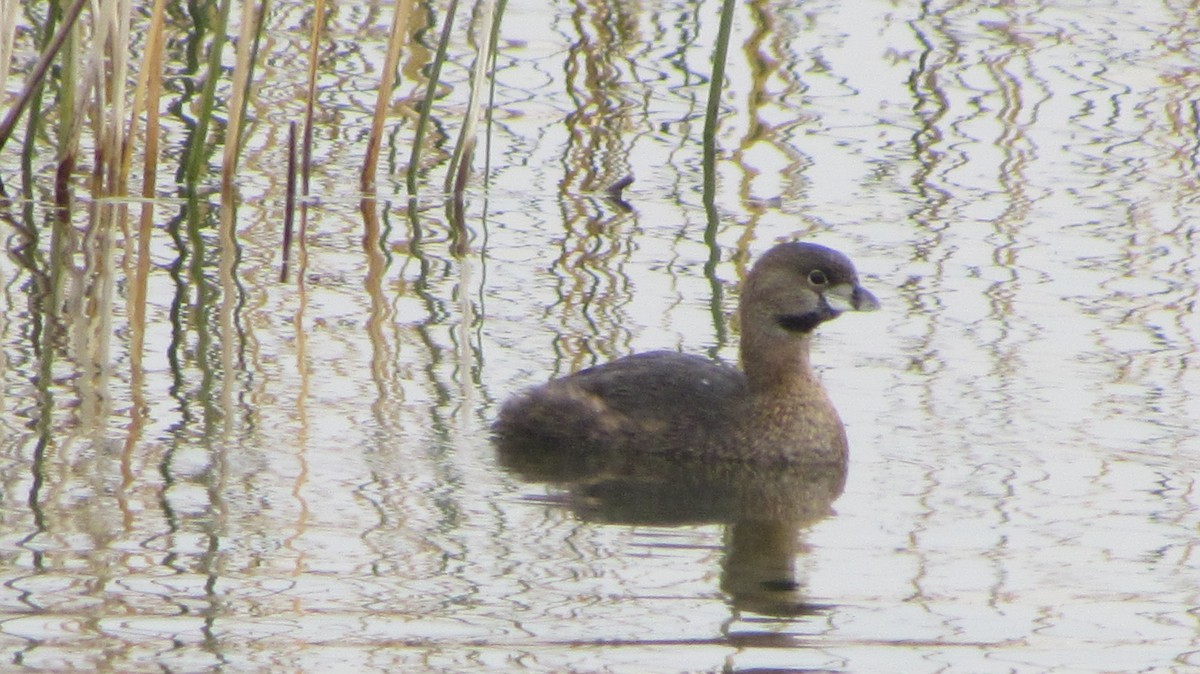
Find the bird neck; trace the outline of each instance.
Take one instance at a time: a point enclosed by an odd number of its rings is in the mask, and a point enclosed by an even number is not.
[[[747,378],[750,390],[754,392],[787,392],[796,393],[814,392],[821,396],[821,388],[810,366],[811,335],[771,330],[761,330],[742,335],[740,353],[742,368]]]

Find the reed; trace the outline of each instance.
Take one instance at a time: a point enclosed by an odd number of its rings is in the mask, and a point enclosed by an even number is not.
[[[146,117],[141,195],[142,200],[137,239],[137,252],[134,279],[129,300],[131,332],[131,367],[135,378],[141,377],[145,326],[147,285],[150,268],[150,244],[154,221],[154,198],[156,194],[160,134],[159,115],[159,104],[161,96],[164,48],[164,25],[166,0],[156,0],[153,6],[146,48],[129,125],[129,138],[135,137],[141,102],[144,101]],[[124,164],[128,165],[131,151],[127,149]],[[135,397],[140,395],[140,389],[134,386]]]
[[[61,219],[68,212],[70,203],[70,179],[76,164],[79,137],[82,131],[82,120],[77,108],[79,75],[79,53],[81,49],[80,23],[76,20],[68,29],[60,66],[62,75],[58,101],[57,156],[55,187],[55,202],[59,209],[58,214]]]
[[[136,479],[132,464],[134,450],[141,438],[147,411],[144,388],[146,373],[143,364],[146,328],[148,282],[151,268],[150,244],[154,221],[160,129],[159,122],[159,105],[161,97],[164,49],[164,25],[166,0],[155,0],[151,12],[142,63],[137,78],[122,161],[122,180],[127,180],[132,162],[134,140],[138,135],[138,125],[143,109],[146,116],[141,194],[142,199],[136,237],[136,255],[127,255],[127,268],[132,258],[134,271],[125,273],[131,280],[128,303],[129,325],[130,390],[132,403],[129,408],[130,421],[123,448],[121,465],[122,487],[117,493],[126,531],[134,518],[124,498]]]
[[[96,140],[93,170],[95,190],[100,196],[123,195],[127,190],[122,169],[126,142],[125,131],[126,90],[129,50],[124,46],[129,44],[130,5],[128,0],[104,0],[95,22],[90,63],[89,81],[94,82],[94,103],[92,107],[93,136]]]
[[[13,46],[17,29],[16,22],[18,3],[14,2],[6,2],[0,5],[0,95],[7,90],[7,78],[11,63],[13,51]]]
[[[721,101],[725,76],[725,67],[731,33],[733,13],[736,5],[735,0],[723,0],[717,38],[713,56],[713,62],[707,102],[703,138],[704,200],[707,206],[715,201],[716,173],[717,136],[720,117]],[[715,214],[710,214],[709,222],[712,226],[716,221]]]
[[[309,43],[307,80],[302,150],[302,157],[300,168],[302,195],[307,196],[309,192],[309,186],[313,139],[313,122],[315,111],[317,69],[319,58],[320,41],[323,34],[326,0],[316,0]]]
[[[307,258],[305,244],[307,233],[307,197],[310,193],[310,181],[314,132],[314,123],[317,88],[316,82],[321,40],[323,35],[326,10],[326,0],[317,0],[314,10],[308,55],[307,83],[303,134],[298,167],[294,148],[295,138],[294,134],[289,135],[289,187],[288,224],[285,230],[285,256],[289,253],[294,219],[298,209],[299,225],[296,231],[297,249],[298,285],[303,288],[303,277]],[[298,169],[301,197],[297,203],[296,196],[295,175]],[[281,271],[281,280],[287,281],[287,257]],[[298,316],[303,317],[303,309]]]
[[[490,38],[489,89],[489,96],[488,103],[484,110],[484,114],[487,126],[490,131],[492,121],[492,113],[495,107],[496,82],[494,77],[500,34],[501,19],[507,6],[507,0],[497,0],[495,13],[496,17],[493,23]],[[491,136],[490,132],[485,137],[484,162],[484,183],[486,186],[490,172]]]
[[[390,107],[392,91],[396,85],[398,63],[407,32],[413,8],[413,0],[399,0],[395,9],[388,42],[388,48],[375,105],[374,115],[361,177],[361,189],[364,194],[374,193],[378,162],[387,112]]]
[[[723,345],[728,339],[727,329],[722,315],[724,310],[723,302],[724,288],[718,279],[716,271],[721,261],[721,251],[717,236],[721,218],[716,205],[717,171],[717,138],[728,48],[731,34],[733,13],[736,6],[735,0],[723,0],[717,37],[713,55],[713,63],[703,133],[703,202],[706,218],[704,241],[709,250],[709,256],[704,265],[705,275],[710,281],[712,291],[710,309],[717,332],[717,343]]]
[[[288,277],[288,270],[295,217],[296,205],[297,177],[297,145],[296,122],[289,123],[287,154],[287,165],[284,226],[282,241],[281,265],[280,282],[286,282]]]
[[[81,371],[77,386],[81,401],[80,410],[85,424],[91,425],[111,412],[109,391],[110,353],[116,280],[113,258],[116,225],[125,222],[127,204],[106,197],[124,195],[125,185],[121,178],[125,125],[125,114],[130,8],[127,0],[102,0],[93,5],[91,37],[86,67],[74,117],[78,124],[90,120],[93,143],[93,154],[91,187],[93,199],[88,205],[90,218],[79,247],[82,264],[71,286],[67,314],[70,318],[72,356]],[[72,133],[71,143],[77,142],[78,134]]]
[[[202,88],[195,126],[187,144],[182,167],[184,188],[190,194],[194,194],[206,162],[208,151],[207,142],[208,130],[213,114],[216,86],[220,78],[221,68],[221,56],[227,37],[226,33],[231,3],[230,0],[221,0],[216,15],[216,21],[209,31],[212,35],[209,47],[206,73]],[[208,26],[199,26],[198,30],[203,31]]]
[[[445,62],[458,4],[458,0],[449,0],[435,56],[430,65],[430,73],[415,132],[407,175],[407,187],[410,200],[415,199],[418,193],[418,179],[420,171],[420,157],[425,134],[431,118],[433,102],[439,81],[442,67]]]
[[[76,0],[64,13],[63,20],[52,38],[43,50],[15,102],[0,122],[0,151],[3,148],[24,111],[36,97],[51,65],[72,34],[78,18],[87,0]],[[46,21],[53,22],[52,11]],[[6,8],[10,5],[9,1],[5,3]],[[49,29],[53,23],[48,23]]]
[[[93,135],[95,152],[94,178],[104,194],[124,194],[137,150],[145,153],[146,175],[157,177],[158,132],[146,129],[143,148],[140,121],[157,126],[157,111],[149,112],[163,92],[165,5],[157,0],[149,19],[146,54],[141,62],[131,99],[125,92],[132,0],[72,0],[62,13],[47,10],[47,30],[58,22],[35,67],[24,78],[22,90],[0,119],[0,150],[7,143],[24,114],[39,100],[39,92],[57,59],[58,96],[54,108],[58,162],[55,186],[59,204],[66,204],[83,131],[88,128]],[[192,195],[204,178],[213,149],[214,110],[221,105],[215,93],[228,76],[222,65],[233,1],[215,0],[210,11],[195,12],[197,39],[207,41],[193,117],[175,172],[183,191]],[[478,0],[476,7],[477,41],[467,107],[448,165],[445,190],[461,194],[469,182],[472,160],[479,143],[479,127],[491,110],[487,93],[495,94],[491,76],[504,0]],[[269,0],[243,2],[235,63],[232,71],[226,133],[221,140],[221,189],[228,192],[234,182],[246,131],[246,113],[259,44],[270,7]],[[397,0],[362,172],[363,191],[374,190],[386,123],[417,1]],[[410,196],[419,193],[423,152],[458,9],[458,0],[449,0],[444,11],[435,53],[430,63],[414,131],[406,184]],[[328,13],[326,0],[315,0],[309,45],[303,135],[298,144],[302,157],[298,164],[302,196],[309,193],[320,46]],[[7,78],[20,2],[7,1],[0,8],[0,87]],[[93,7],[91,32],[85,36],[80,30],[83,8]],[[39,137],[34,128],[27,130],[28,143]],[[141,196],[153,197],[144,179]],[[26,147],[25,157],[36,154]]]
[[[231,191],[243,138],[242,125],[247,107],[249,92],[258,44],[268,3],[255,4],[247,0],[242,5],[241,20],[235,67],[232,76],[232,95],[229,107],[222,161],[222,191],[227,194]]]
[[[485,86],[490,83],[495,56],[494,46],[498,28],[498,15],[495,0],[481,0],[477,6],[478,28],[477,34],[483,35],[481,42],[477,45],[474,65],[471,77],[467,108],[456,144],[449,163],[444,189],[460,199],[470,173],[472,155],[477,142],[477,131]]]

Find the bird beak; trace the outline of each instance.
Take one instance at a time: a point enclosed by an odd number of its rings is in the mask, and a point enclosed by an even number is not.
[[[824,294],[828,305],[837,312],[852,311],[873,311],[879,309],[880,303],[873,294],[857,284],[843,283],[828,288]]]

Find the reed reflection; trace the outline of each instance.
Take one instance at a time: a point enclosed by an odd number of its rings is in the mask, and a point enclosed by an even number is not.
[[[562,150],[563,177],[558,186],[560,215],[565,230],[556,264],[563,272],[559,293],[564,322],[582,314],[589,324],[585,333],[596,337],[584,343],[555,342],[555,350],[568,364],[567,370],[578,369],[583,359],[606,359],[621,351],[630,337],[618,318],[629,301],[625,263],[634,231],[627,225],[634,217],[619,198],[609,204],[583,193],[601,193],[625,181],[632,173],[630,157],[633,150],[638,111],[626,88],[631,75],[627,52],[631,36],[637,32],[637,18],[616,4],[579,2],[573,6],[570,17],[577,38],[566,55],[564,87],[576,107],[562,121],[568,135]],[[596,334],[599,325],[615,326],[610,334]]]
[[[373,198],[363,198],[360,202],[360,212],[364,226],[363,235],[363,247],[367,265],[364,286],[370,299],[370,310],[366,326],[372,350],[370,365],[371,377],[378,395],[372,405],[373,414],[383,429],[394,426],[389,421],[388,408],[403,401],[403,389],[396,380],[392,365],[395,361],[395,347],[388,341],[385,329],[394,314],[383,288],[384,274],[388,261],[382,239],[378,202]]]
[[[590,336],[583,340],[561,337],[556,338],[553,344],[559,371],[574,371],[588,364],[613,358],[620,353],[627,352],[632,337],[622,318],[632,300],[633,284],[627,266],[633,249],[631,225],[633,214],[601,206],[593,212],[577,207],[565,220],[568,236],[562,240],[555,265],[559,269],[557,295],[561,299],[554,305],[559,319],[565,326],[582,320],[584,324],[563,332]],[[594,206],[601,202],[586,198],[569,198],[562,201]]]
[[[565,65],[565,86],[576,107],[563,120],[569,136],[563,150],[564,177],[559,190],[565,195],[582,191],[599,191],[630,172],[629,154],[633,147],[628,131],[637,127],[635,102],[625,92],[625,84],[630,77],[627,52],[632,37],[637,31],[637,18],[619,4],[578,2],[572,7],[571,22],[577,36],[568,52]],[[564,207],[569,208],[578,202],[564,201]]]

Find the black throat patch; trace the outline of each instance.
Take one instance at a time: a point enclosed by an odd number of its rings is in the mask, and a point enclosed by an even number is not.
[[[808,313],[798,314],[782,314],[775,317],[778,325],[791,332],[808,333],[815,329],[818,325],[829,317],[823,312],[819,311],[813,311]]]

